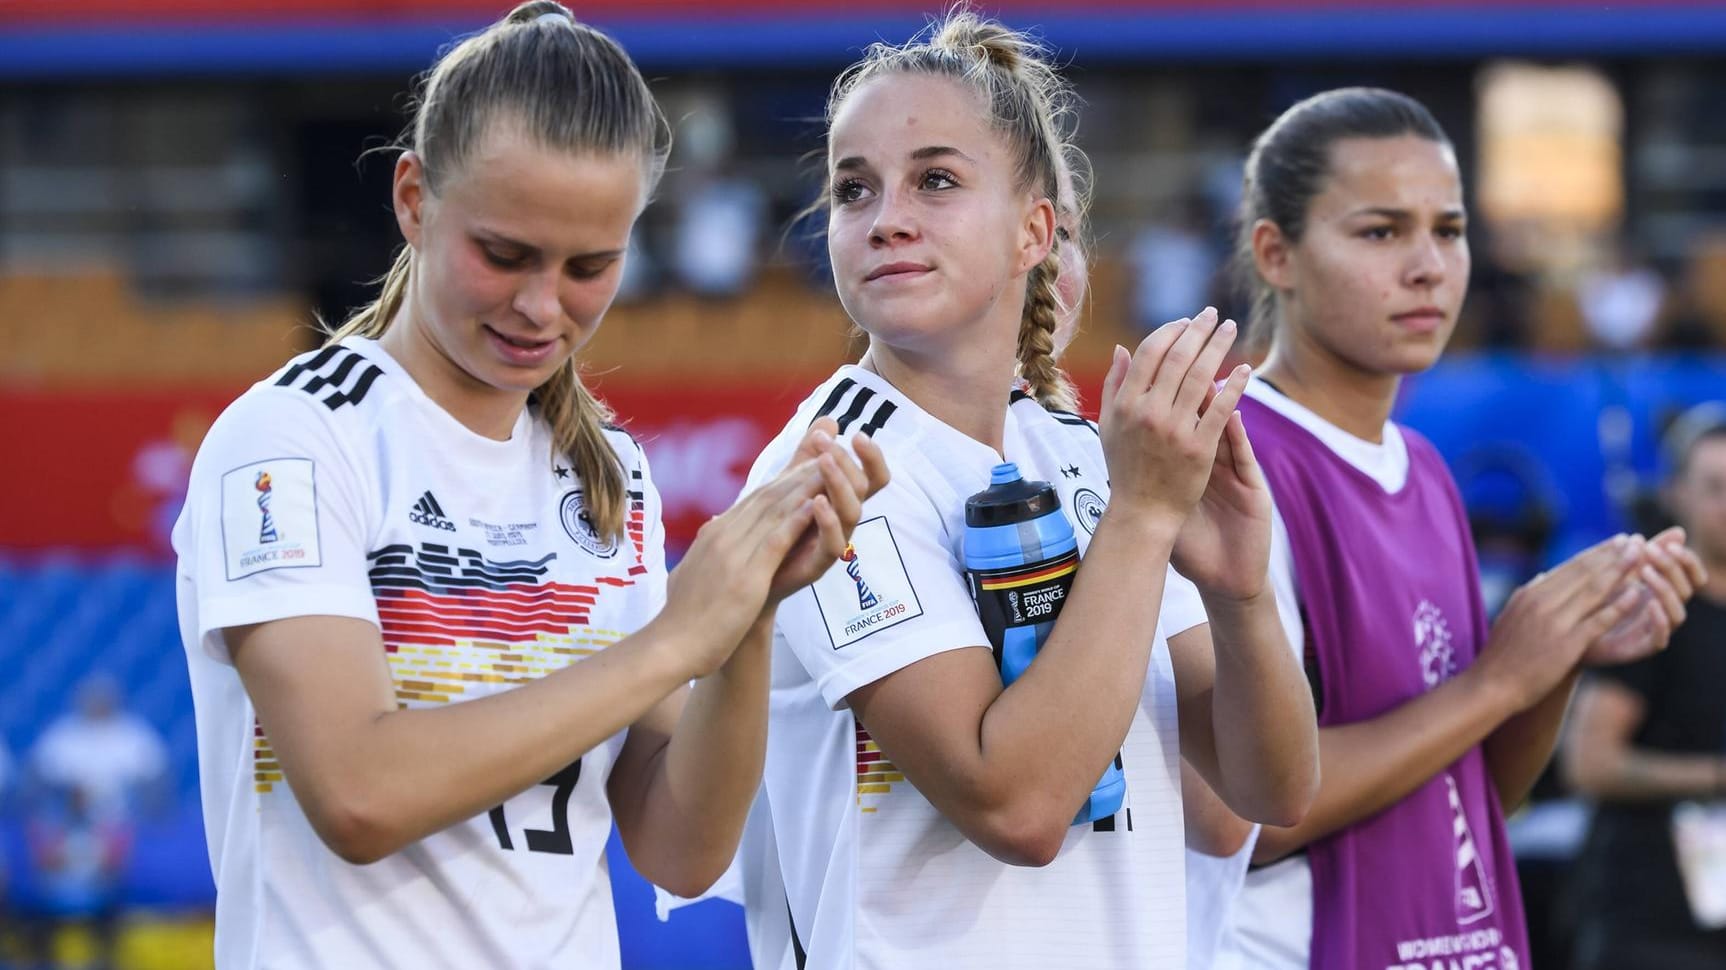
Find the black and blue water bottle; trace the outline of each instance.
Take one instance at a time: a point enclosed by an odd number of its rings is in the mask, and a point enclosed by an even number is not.
[[[1077,540],[1053,486],[1044,481],[1024,481],[1015,463],[1005,462],[993,467],[990,486],[966,500],[963,551],[968,581],[1004,683],[1010,684],[1025,671],[1049,634],[1070,591],[1079,563]],[[1125,778],[1116,764],[1111,764],[1074,820],[1076,826],[1118,813],[1125,796]]]

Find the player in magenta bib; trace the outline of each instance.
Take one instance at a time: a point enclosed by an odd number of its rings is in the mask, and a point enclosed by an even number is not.
[[[1326,92],[1292,107],[1258,139],[1247,166],[1240,248],[1258,291],[1253,324],[1269,336],[1269,356],[1240,406],[1277,506],[1270,574],[1290,641],[1303,645],[1319,715],[1323,782],[1314,808],[1298,826],[1234,832],[1256,864],[1230,920],[1217,967],[1425,970],[1435,966],[1527,970],[1529,958],[1521,901],[1503,816],[1524,797],[1548,759],[1580,667],[1647,654],[1663,645],[1702,571],[1677,534],[1611,538],[1522,587],[1488,626],[1466,514],[1444,462],[1425,438],[1388,420],[1400,379],[1434,364],[1453,329],[1470,272],[1462,189],[1452,146],[1427,109],[1403,95],[1369,88]]]

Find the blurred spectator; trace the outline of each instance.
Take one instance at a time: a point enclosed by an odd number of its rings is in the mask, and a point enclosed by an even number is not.
[[[1176,219],[1147,224],[1128,246],[1127,261],[1132,278],[1132,305],[1135,323],[1146,332],[1166,322],[1192,316],[1211,302],[1213,281],[1219,262],[1205,235],[1200,203],[1189,199],[1180,206]]]
[[[1497,236],[1488,228],[1470,228],[1470,235],[1480,238],[1474,252],[1468,300],[1462,312],[1466,323],[1453,339],[1452,347],[1471,345],[1489,348],[1522,349],[1533,343],[1537,302],[1535,282],[1528,273],[1503,256]]]
[[[112,968],[118,926],[119,892],[130,848],[130,827],[119,817],[95,811],[84,787],[55,788],[49,797],[37,800],[27,825],[32,890],[19,908],[32,957],[38,967],[55,966],[56,940],[62,927],[81,922],[88,925],[96,947],[96,968]]]
[[[158,732],[150,724],[122,709],[118,684],[109,676],[98,674],[85,679],[76,690],[76,709],[53,722],[38,740],[31,754],[31,769],[36,781],[52,788],[80,790],[91,813],[124,819],[139,798],[154,799],[167,764],[166,748]]]
[[[1593,341],[1598,346],[1613,350],[1624,350],[1646,346],[1653,335],[1666,295],[1666,283],[1657,271],[1635,259],[1628,249],[1622,249],[1604,265],[1585,273],[1578,284],[1577,295],[1583,319]]]
[[[1671,510],[1710,572],[1708,584],[1697,591],[1667,650],[1639,663],[1597,671],[1578,695],[1569,728],[1563,766],[1575,788],[1598,802],[1593,828],[1578,863],[1575,884],[1576,970],[1683,970],[1726,967],[1726,930],[1702,928],[1693,913],[1673,834],[1674,807],[1683,802],[1713,803],[1716,818],[1726,819],[1726,714],[1719,699],[1726,693],[1726,407],[1705,405],[1680,419],[1668,436],[1674,467],[1667,494]],[[1714,879],[1726,877],[1717,858]]]
[[[687,183],[679,207],[673,264],[680,283],[702,296],[731,297],[742,294],[752,282],[758,265],[762,233],[768,206],[764,193],[750,180],[737,177],[722,166]]]

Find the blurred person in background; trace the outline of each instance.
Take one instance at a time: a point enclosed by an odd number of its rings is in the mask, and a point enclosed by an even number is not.
[[[1726,927],[1702,928],[1690,905],[1674,839],[1674,807],[1688,800],[1726,804],[1726,616],[1726,405],[1708,404],[1686,413],[1666,435],[1672,472],[1665,489],[1666,504],[1709,572],[1665,651],[1635,663],[1596,671],[1579,689],[1565,737],[1563,769],[1572,786],[1597,804],[1592,827],[1576,866],[1573,888],[1574,970],[1716,970],[1726,966]]]
[[[449,49],[423,82],[410,136],[394,167],[392,206],[405,242],[375,302],[356,313],[324,345],[250,388],[216,420],[195,461],[185,510],[174,531],[180,625],[195,705],[205,825],[217,890],[215,955],[218,967],[619,967],[621,956],[604,848],[614,822],[634,867],[647,878],[693,895],[705,889],[730,861],[759,776],[766,725],[769,634],[776,603],[826,571],[844,549],[862,500],[886,480],[878,449],[856,442],[861,469],[824,421],[807,429],[785,471],[706,524],[673,574],[665,566],[661,503],[640,449],[580,380],[578,355],[611,307],[628,241],[666,160],[670,132],[642,76],[621,47],[552,0],[533,0]]]
[[[97,970],[112,968],[120,923],[120,894],[134,835],[128,821],[109,810],[98,810],[88,789],[77,785],[52,785],[34,797],[26,824],[31,889],[20,908],[20,916],[36,967],[55,966],[59,935],[64,928],[80,924],[88,927],[95,949]]]
[[[157,728],[124,708],[118,681],[108,674],[95,674],[82,681],[75,690],[75,708],[52,722],[30,751],[33,780],[48,787],[81,792],[85,809],[92,814],[124,819],[139,807],[153,807],[162,791],[168,762],[166,747]]]
[[[1468,521],[1454,481],[1436,450],[1422,436],[1389,420],[1401,378],[1434,366],[1455,324],[1470,273],[1462,186],[1451,142],[1424,106],[1393,91],[1358,88],[1324,92],[1290,108],[1256,140],[1244,174],[1239,263],[1255,294],[1252,321],[1270,352],[1240,406],[1275,497],[1270,578],[1287,637],[1302,648],[1320,724],[1322,783],[1314,807],[1297,826],[1235,825],[1222,810],[1201,810],[1221,846],[1240,844],[1256,864],[1235,907],[1217,965],[1224,968],[1358,970],[1427,965],[1425,958],[1523,970],[1531,961],[1503,814],[1521,801],[1548,759],[1581,664],[1634,658],[1660,647],[1702,570],[1678,534],[1610,539],[1519,589],[1489,629]]]
[[[1209,304],[1218,261],[1207,237],[1204,202],[1196,197],[1184,197],[1170,204],[1174,217],[1148,221],[1133,237],[1126,253],[1126,263],[1132,274],[1131,290],[1134,322],[1147,333],[1165,321],[1182,318],[1194,306]]]
[[[759,252],[769,203],[756,182],[734,174],[727,163],[721,163],[699,172],[688,173],[678,203],[673,266],[680,284],[702,297],[727,298],[741,296],[755,279],[759,264]]]
[[[1639,259],[1630,245],[1626,242],[1616,247],[1603,262],[1584,271],[1578,282],[1576,296],[1578,308],[1594,345],[1608,351],[1621,351],[1646,348],[1652,341],[1665,303],[1667,288],[1665,280],[1657,270]]]
[[[1264,495],[1232,408],[1248,371],[1240,367],[1220,391],[1211,382],[1235,332],[1211,310],[1148,337],[1135,356],[1119,348],[1103,393],[1101,430],[1073,412],[1074,393],[1053,359],[1061,314],[1061,164],[1067,151],[1068,87],[1027,37],[969,13],[953,12],[902,48],[878,44],[835,83],[828,108],[829,251],[842,304],[869,337],[868,353],[818,387],[756,464],[754,478],[774,472],[809,419],[832,412],[847,429],[866,428],[896,462],[895,482],[869,503],[846,565],[786,601],[777,620],[766,795],[796,936],[808,966],[1095,967],[1179,966],[1184,958],[1185,916],[1177,759],[1184,750],[1252,816],[1295,819],[1313,786],[1310,702],[1263,590]],[[984,488],[1003,457],[1057,488],[1079,544],[1074,582],[1046,643],[1024,675],[1006,686],[957,559],[966,497]],[[1075,826],[1073,818],[1115,758],[1128,786],[1124,809]]]

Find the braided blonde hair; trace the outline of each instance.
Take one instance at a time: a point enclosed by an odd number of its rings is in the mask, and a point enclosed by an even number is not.
[[[401,147],[419,154],[429,191],[462,168],[493,124],[512,123],[543,146],[575,153],[639,154],[649,189],[659,180],[670,148],[670,129],[635,65],[613,39],[581,23],[557,0],[531,0],[516,7],[504,19],[453,46],[424,77],[415,117]],[[601,536],[621,541],[625,533],[627,487],[623,468],[603,432],[614,413],[586,388],[574,358],[532,393],[532,400],[553,431],[553,454],[565,456],[579,476],[594,529]],[[357,311],[329,335],[328,344],[352,335],[380,338],[396,318],[410,284],[415,261],[412,247],[403,247],[383,279],[378,299]]]
[[[830,95],[826,116],[829,128],[846,99],[869,81],[892,74],[920,74],[951,78],[973,89],[986,106],[993,128],[1004,136],[1015,154],[1017,182],[1058,204],[1062,166],[1083,169],[1083,154],[1070,142],[1075,115],[1072,88],[1056,71],[1043,48],[1031,37],[962,8],[955,8],[906,45],[872,44],[861,59],[838,77]],[[1040,404],[1056,410],[1073,410],[1078,402],[1074,389],[1055,359],[1054,333],[1062,311],[1056,286],[1061,266],[1055,247],[1029,274],[1017,342],[1017,374]]]

